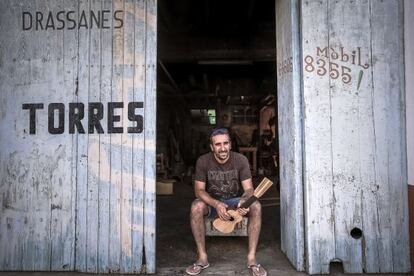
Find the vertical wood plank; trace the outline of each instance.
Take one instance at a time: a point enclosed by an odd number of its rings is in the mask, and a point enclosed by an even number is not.
[[[301,89],[300,85],[301,79],[299,33],[299,20],[298,1],[285,0],[276,2],[277,69],[278,97],[278,107],[279,129],[280,179],[281,207],[280,211],[281,221],[281,244],[282,250],[287,256],[296,269],[302,271],[304,270],[304,239],[303,194],[302,171],[302,143],[301,120]]]
[[[391,208],[392,204],[390,201],[390,188],[388,164],[389,154],[387,133],[389,128],[388,124],[388,116],[387,112],[383,112],[387,107],[390,98],[389,91],[390,85],[383,82],[383,78],[387,75],[388,65],[380,65],[377,61],[372,73],[373,77],[373,84],[375,97],[373,100],[374,108],[373,112],[374,116],[375,134],[375,165],[376,181],[377,187],[376,192],[378,203],[378,218],[376,222],[379,228],[378,250],[379,268],[379,272],[391,272],[393,268],[392,262],[393,258],[391,224]],[[383,51],[381,47],[386,46],[376,39],[374,28],[373,31],[372,52],[373,58],[377,57],[373,54],[379,52],[378,54],[382,55]],[[372,28],[379,27],[375,24],[375,16],[372,21]],[[381,16],[385,16],[382,12]]]
[[[147,0],[146,7],[146,56],[145,99],[144,106],[145,110],[144,125],[144,129],[145,163],[144,167],[145,181],[144,208],[144,243],[146,266],[146,273],[155,273],[156,267],[155,257],[156,243],[156,235],[155,237],[156,225],[155,217],[156,209],[155,182],[156,146],[156,59],[157,55],[156,51],[157,47],[157,0]]]
[[[71,161],[72,199],[71,197],[72,205],[72,222],[71,229],[74,236],[72,243],[72,270],[79,270],[77,265],[78,255],[78,225],[77,227],[78,219],[78,166],[79,162],[78,147],[78,137],[80,130],[76,129],[74,134],[71,135],[72,148],[71,155]],[[71,102],[76,103],[78,102],[79,86],[79,50],[80,34],[78,30],[73,30],[73,37],[74,48],[71,52],[72,56],[70,60],[72,63],[69,68],[75,73],[71,79],[69,76],[67,82],[75,84],[71,93]],[[74,1],[72,8],[73,11],[79,11],[80,1]],[[69,40],[72,37],[68,37]],[[70,61],[66,59],[67,62]]]
[[[73,175],[72,166],[75,160],[71,157],[74,147],[72,135],[66,134],[60,137],[56,137],[59,143],[58,149],[54,153],[66,156],[67,162],[60,162],[56,163],[55,172],[52,177],[51,202],[51,227],[50,231],[51,243],[51,262],[50,269],[54,271],[70,270],[74,270],[74,252],[75,234],[74,230],[75,206],[73,199],[75,196],[75,190],[72,186],[76,185]],[[60,49],[61,56],[57,56],[57,68],[48,67],[48,70],[57,71],[57,82],[55,87],[53,93],[59,95],[59,99],[53,101],[65,103],[65,127],[67,132],[67,117],[68,103],[72,101],[73,94],[76,88],[77,64],[77,32],[63,31],[61,32],[52,32],[57,42],[56,49]],[[55,6],[49,7],[56,13],[62,10],[77,10],[77,2],[57,1]]]
[[[357,110],[357,114],[358,152],[358,159],[353,163],[358,163],[359,170],[357,171],[359,175],[352,184],[359,184],[355,187],[354,197],[352,201],[357,203],[353,207],[359,206],[360,210],[355,214],[348,230],[355,226],[359,228],[363,231],[363,235],[360,240],[348,254],[353,259],[357,256],[362,259],[354,261],[354,265],[358,266],[362,265],[361,272],[369,272],[367,273],[379,272],[379,265],[381,261],[378,257],[378,242],[381,237],[377,221],[378,215],[378,198],[376,194],[377,189],[377,184],[375,180],[375,162],[374,158],[375,150],[375,127],[373,116],[374,88],[372,82],[372,72],[373,64],[371,52],[372,38],[371,33],[365,30],[372,30],[371,21],[372,11],[369,2],[362,2],[361,10],[354,11],[355,7],[346,8],[346,17],[351,18],[355,15],[359,16],[360,20],[355,20],[350,22],[351,27],[347,34],[348,39],[342,39],[342,46],[349,49],[359,47],[361,54],[361,64],[365,67],[357,66],[351,67],[353,72],[353,78],[358,81],[352,85],[351,93],[354,93],[358,98],[353,110]],[[361,249],[361,253],[355,254],[352,250],[358,250]],[[342,13],[339,7],[337,14]],[[359,268],[355,266],[354,271]],[[357,193],[361,193],[359,197]]]
[[[76,269],[80,271],[87,271],[88,249],[88,197],[89,193],[88,180],[88,136],[87,118],[89,109],[88,109],[89,77],[90,53],[89,49],[90,45],[90,34],[87,28],[81,27],[83,28],[78,28],[78,35],[79,39],[78,44],[78,85],[76,101],[84,105],[84,117],[81,121],[85,132],[80,134],[79,133],[75,134],[77,138],[77,166],[76,170],[77,176],[76,182],[77,186],[76,192],[77,196],[76,227]],[[78,22],[80,19],[82,11],[88,11],[90,6],[90,0],[79,0],[77,16]]]
[[[132,218],[132,163],[132,142],[133,134],[128,133],[129,120],[128,119],[128,104],[133,98],[134,63],[134,4],[133,0],[125,0],[123,4],[123,19],[124,23],[123,48],[123,61],[122,66],[123,70],[122,89],[122,100],[124,104],[122,115],[123,120],[124,132],[121,136],[122,142],[122,181],[121,222],[122,228],[121,235],[121,272],[130,272],[132,269],[132,230],[131,226]]]
[[[50,221],[51,193],[51,175],[53,175],[53,171],[56,164],[51,161],[42,160],[41,155],[52,157],[53,152],[56,148],[56,137],[51,138],[47,132],[47,123],[44,118],[43,124],[39,124],[39,133],[37,137],[39,143],[34,142],[35,151],[31,162],[39,161],[38,168],[33,164],[31,165],[34,179],[37,185],[36,195],[33,199],[31,208],[38,211],[32,215],[34,215],[31,241],[34,243],[33,251],[30,252],[34,270],[50,269],[51,259]],[[31,37],[32,41],[26,41],[27,44],[35,43],[36,47],[35,46],[29,58],[36,64],[36,73],[31,76],[27,83],[30,86],[38,82],[40,83],[33,89],[37,95],[37,101],[45,101],[48,97],[53,98],[53,90],[55,89],[56,73],[56,69],[54,66],[54,54],[55,42],[51,32],[41,35],[37,34]],[[46,10],[48,4],[37,0],[35,6],[35,10]],[[20,239],[15,243],[22,247]],[[55,71],[49,72],[49,68],[55,69]],[[51,147],[46,150],[46,143]],[[18,266],[18,259],[16,259],[17,264]]]
[[[362,194],[364,190],[361,173],[371,169],[372,165],[361,163],[361,159],[365,159],[372,149],[366,144],[364,138],[369,136],[369,129],[364,124],[372,125],[372,119],[369,112],[369,101],[364,103],[365,98],[369,99],[371,92],[369,84],[369,77],[363,78],[358,91],[357,75],[361,71],[368,75],[369,71],[360,66],[346,63],[341,55],[341,47],[348,52],[355,51],[359,62],[359,58],[365,67],[365,61],[370,67],[370,31],[369,20],[370,16],[368,1],[361,1],[357,3],[343,2],[335,2],[329,3],[329,48],[331,104],[332,126],[332,162],[335,217],[335,244],[336,250],[335,257],[340,260],[346,273],[362,273],[362,247],[361,238],[355,238],[351,237],[351,231],[357,228],[362,230]],[[349,71],[354,80],[347,83],[343,81],[341,75],[343,71]],[[335,67],[340,73],[336,79]],[[351,68],[346,70],[343,66]],[[352,18],[359,18],[353,21]]]
[[[99,250],[98,246],[99,210],[99,187],[100,165],[100,135],[95,127],[91,125],[92,117],[99,112],[100,98],[100,84],[101,80],[100,76],[101,64],[101,29],[96,26],[96,21],[91,17],[88,30],[88,48],[83,50],[89,53],[88,69],[87,73],[88,81],[88,100],[83,103],[88,104],[88,115],[87,113],[88,130],[84,129],[88,132],[87,147],[88,147],[87,178],[87,208],[86,212],[87,220],[86,263],[86,272],[96,273],[98,268],[98,258]],[[98,0],[89,0],[88,6],[86,10],[90,15],[94,14],[97,17],[102,3]]]
[[[71,102],[77,102],[79,74],[79,31],[70,32],[69,29],[65,37],[69,43],[64,42],[65,51],[68,51],[67,57],[65,57],[65,71],[68,75],[65,80],[70,91],[69,98]],[[78,154],[78,148],[77,144],[78,138],[77,134],[71,134],[71,167],[70,165],[71,172],[71,205],[72,203],[71,209],[72,213],[70,230],[72,234],[71,249],[71,261],[70,270],[75,270],[76,266],[77,230],[76,224],[77,222],[77,185],[78,187],[77,178]],[[74,1],[68,5],[70,5],[69,9],[75,11],[79,9],[79,1]],[[68,45],[72,45],[72,47],[68,47]]]
[[[407,182],[405,136],[404,87],[401,77],[403,70],[402,66],[403,62],[402,56],[403,52],[401,26],[402,14],[402,1],[395,1],[391,2],[371,2],[372,16],[372,54],[375,65],[373,69],[374,105],[375,143],[376,147],[375,160],[376,181],[378,186],[378,222],[381,236],[379,243],[380,272],[406,272],[410,270],[409,257],[407,199]]]
[[[21,92],[16,89],[18,82],[11,75],[17,72],[21,74],[24,81],[26,81],[26,77],[23,70],[13,69],[12,58],[17,58],[15,54],[9,56],[7,52],[11,48],[20,49],[16,46],[20,43],[26,43],[26,36],[20,36],[15,37],[13,25],[18,24],[17,18],[13,19],[13,15],[18,14],[19,10],[11,1],[3,1],[1,6],[2,12],[0,16],[0,33],[3,39],[0,41],[1,57],[0,84],[1,88],[0,101],[1,105],[0,112],[1,116],[0,133],[0,162],[1,160],[0,175],[1,180],[0,193],[1,202],[0,225],[1,232],[0,239],[0,261],[1,267],[7,270],[20,269],[23,267],[34,267],[32,255],[33,251],[22,250],[23,263],[20,266],[17,262],[19,234],[26,244],[34,247],[34,242],[30,231],[24,231],[21,233],[17,228],[20,214],[29,210],[23,205],[17,201],[18,193],[18,185],[24,190],[30,191],[27,195],[31,198],[31,194],[35,197],[35,193],[29,193],[34,190],[24,182],[15,183],[13,178],[21,178],[21,173],[14,163],[18,162],[18,154],[13,147],[15,146],[11,138],[7,139],[13,134],[13,117],[8,117],[14,113],[8,106],[17,106],[20,99],[11,100],[14,90],[17,97],[21,97]],[[27,53],[20,51],[22,58],[16,59],[17,64],[28,63]],[[30,164],[24,164],[19,164],[23,172],[30,169]],[[27,221],[30,228],[33,230],[35,219]]]
[[[408,105],[406,95],[406,81],[405,76],[410,74],[405,74],[405,41],[406,41],[404,29],[405,24],[404,17],[404,10],[406,6],[404,0],[397,1],[397,16],[393,18],[395,22],[398,33],[396,37],[399,41],[398,45],[397,58],[396,56],[398,71],[396,78],[399,78],[399,95],[398,100],[394,100],[394,105],[395,103],[400,114],[395,116],[400,123],[399,128],[401,132],[399,137],[396,138],[395,143],[400,145],[399,152],[394,155],[395,159],[393,165],[397,173],[394,175],[401,183],[396,185],[397,190],[396,197],[403,200],[397,201],[396,212],[400,212],[400,216],[396,217],[395,226],[393,233],[399,240],[393,245],[397,253],[397,257],[394,261],[394,272],[412,272],[413,265],[410,260],[410,235],[409,218],[410,210],[408,206],[408,189],[407,185],[409,172],[407,130],[406,110]],[[398,226],[398,225],[402,225],[402,232]],[[401,171],[398,173],[398,168]]]
[[[51,138],[45,130],[47,129],[47,124],[45,119],[44,126],[44,131],[40,132],[36,138],[41,141],[39,147],[36,151],[36,158],[39,158],[39,162],[43,164],[38,168],[33,167],[35,178],[39,182],[38,191],[33,201],[35,210],[39,210],[35,216],[33,239],[35,244],[33,253],[34,270],[50,269],[51,259],[50,223],[51,189],[51,181],[50,177],[53,173],[52,171],[55,164],[49,163],[45,160],[41,160],[41,155],[52,156],[53,154],[50,150],[55,149],[56,137]],[[52,37],[52,33],[49,32],[43,35],[38,35],[32,43],[38,43],[32,57],[37,62],[38,80],[36,74],[33,78],[42,83],[38,86],[35,91],[45,91],[43,101],[49,97],[53,97],[53,87],[55,87],[56,68],[53,67],[53,57],[54,41]],[[47,10],[47,3],[40,1],[36,1],[35,10]],[[45,150],[46,141],[51,146],[49,150]],[[22,247],[20,240],[17,244]],[[52,69],[50,73],[49,68]]]
[[[9,138],[13,132],[13,118],[9,115],[17,115],[7,106],[17,106],[19,100],[13,97],[14,101],[10,98],[15,90],[17,97],[21,96],[21,91],[17,91],[16,87],[18,83],[11,75],[17,72],[21,74],[24,82],[26,78],[24,71],[13,68],[12,58],[17,58],[14,53],[8,54],[10,48],[20,49],[16,45],[27,42],[24,36],[14,37],[13,29],[13,25],[18,23],[17,18],[13,19],[13,15],[18,13],[19,9],[13,5],[11,1],[3,1],[1,6],[2,12],[0,15],[0,32],[2,39],[0,42],[1,65],[0,76],[0,88],[1,86],[0,102],[1,106],[0,111],[1,118],[0,131],[0,179],[2,184],[0,187],[0,198],[1,202],[0,217],[0,228],[1,232],[0,239],[0,264],[3,269],[10,270],[22,268],[18,263],[13,263],[17,260],[19,234],[25,239],[25,243],[34,246],[34,241],[29,243],[32,239],[31,231],[25,231],[21,233],[14,227],[18,226],[16,222],[22,221],[18,217],[20,214],[28,210],[17,201],[18,191],[17,192],[18,184],[23,190],[29,190],[28,196],[30,199],[32,188],[24,182],[15,183],[14,178],[20,178],[22,174],[20,173],[30,169],[29,164],[19,164],[17,152],[13,149],[14,145],[13,141]],[[23,249],[21,253],[24,260],[21,265],[24,267],[32,267],[34,266],[31,252]],[[29,63],[27,57],[26,53],[20,51],[22,58],[16,59],[17,64],[25,63]],[[35,220],[29,220],[29,226],[32,230]],[[21,166],[21,171],[16,165]]]
[[[115,272],[119,272],[121,268],[121,238],[122,228],[121,221],[122,181],[122,136],[118,133],[113,133],[111,136],[111,170],[110,213],[110,247],[110,271]],[[116,28],[112,27],[112,65],[112,85],[111,102],[122,102],[122,89],[123,67],[123,40],[124,34],[123,28]],[[112,11],[118,10],[122,10],[124,1],[120,0],[114,0],[112,3]],[[114,127],[119,127],[121,124],[121,112],[119,108],[114,108],[114,115],[119,117],[119,122],[114,122]]]
[[[305,142],[304,149],[305,159],[304,178],[305,200],[305,229],[307,229],[307,268],[309,274],[322,273],[328,273],[330,261],[335,258],[335,243],[334,228],[335,216],[333,190],[332,159],[331,106],[330,83],[328,77],[321,75],[322,71],[318,71],[316,60],[321,59],[320,64],[328,62],[328,58],[317,56],[318,49],[322,50],[329,47],[328,10],[328,1],[303,1],[302,6],[302,42],[303,54],[302,58],[303,66],[303,90],[304,136]]]
[[[110,270],[109,254],[110,250],[111,213],[110,208],[110,191],[112,190],[111,173],[111,134],[109,134],[107,125],[108,119],[108,112],[104,112],[102,121],[105,126],[104,129],[105,133],[100,136],[99,153],[100,151],[100,162],[98,194],[99,198],[99,212],[98,216],[99,221],[98,242],[98,273],[108,273]],[[107,110],[107,103],[111,102],[112,74],[112,20],[108,20],[107,25],[108,29],[101,30],[100,82],[100,100],[103,104],[105,109]],[[101,10],[108,10],[111,15],[112,13],[112,0],[101,0]]]
[[[133,200],[132,231],[132,254],[133,258],[132,267],[132,272],[140,272],[141,270],[143,259],[144,222],[144,137],[143,133],[134,136],[132,148],[133,154],[132,167],[133,181],[133,187],[132,194]],[[134,14],[135,14],[134,21],[135,50],[134,57],[135,72],[134,73],[134,85],[133,98],[134,102],[140,102],[144,103],[145,97],[145,53],[146,41],[145,37],[146,25],[146,0],[137,0],[135,5]],[[144,116],[144,109],[142,108],[136,113]]]

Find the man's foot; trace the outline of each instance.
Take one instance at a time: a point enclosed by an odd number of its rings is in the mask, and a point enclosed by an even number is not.
[[[251,264],[253,265],[248,265],[248,268],[253,276],[267,276],[267,272],[264,268],[264,267],[259,264]]]
[[[195,263],[192,265],[187,267],[186,269],[186,273],[190,275],[197,275],[201,273],[201,271],[209,267],[210,266],[209,263],[203,264],[199,263]]]

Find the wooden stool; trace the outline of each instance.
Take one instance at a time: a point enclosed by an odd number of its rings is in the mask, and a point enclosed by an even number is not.
[[[227,234],[223,233],[222,233],[214,228],[213,223],[214,219],[210,218],[206,218],[205,220],[206,236],[248,236],[247,229],[248,222],[248,218],[243,216],[243,220],[235,226],[235,228],[233,232]]]

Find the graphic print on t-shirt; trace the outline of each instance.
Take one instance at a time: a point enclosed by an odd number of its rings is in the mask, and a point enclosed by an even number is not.
[[[238,171],[234,169],[234,170],[225,171],[217,170],[209,170],[207,173],[208,182],[209,184],[208,191],[210,195],[217,199],[227,199],[232,198],[238,196],[239,186]]]

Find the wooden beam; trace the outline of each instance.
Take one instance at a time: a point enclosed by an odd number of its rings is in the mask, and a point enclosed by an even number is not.
[[[176,83],[171,75],[161,60],[159,58],[158,62],[160,66],[166,75],[169,80],[176,91],[179,91],[179,89]]]
[[[232,61],[235,60],[249,62],[275,62],[276,56],[274,48],[260,49],[202,49],[200,48],[196,50],[180,49],[166,49],[159,51],[159,58],[165,63],[182,63],[203,61],[214,60],[221,60],[224,62],[228,60]]]

